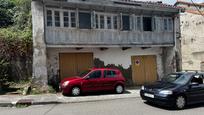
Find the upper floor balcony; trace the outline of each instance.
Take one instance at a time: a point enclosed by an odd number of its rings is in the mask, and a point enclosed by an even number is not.
[[[96,7],[97,3],[91,4],[93,3],[88,4],[87,2],[86,7],[79,5],[78,1],[74,6],[70,1],[63,4],[70,4],[69,7],[56,7],[48,5],[45,5],[44,15],[45,25],[45,40],[48,46],[54,46],[58,45],[69,46],[80,46],[84,45],[93,46],[142,46],[173,46],[175,43],[175,32],[176,28],[175,19],[175,15],[178,13],[173,9],[171,7],[172,12],[170,11],[155,11],[155,8],[151,11],[149,6],[147,11],[142,7],[137,6],[133,8],[131,5],[132,10],[129,9],[123,6],[123,9],[113,8],[115,7],[112,3],[112,7],[108,6],[106,9],[104,3],[103,5],[105,9],[103,11],[100,7]],[[136,10],[138,7],[141,9]],[[48,2],[47,4],[52,4]]]

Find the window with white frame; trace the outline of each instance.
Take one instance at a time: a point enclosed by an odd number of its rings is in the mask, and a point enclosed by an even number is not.
[[[52,10],[47,10],[47,26],[52,26],[53,19],[52,18]]]
[[[105,21],[104,17],[105,19],[104,15],[100,15],[100,22],[99,20],[100,24],[100,27],[98,28],[103,29],[105,28]]]
[[[111,14],[96,13],[95,16],[95,23],[94,21],[95,25],[95,28],[98,29],[118,29],[118,16]]]
[[[60,12],[58,11],[54,11],[55,21],[55,27],[60,27]]]
[[[76,26],[76,13],[73,11],[63,11],[63,21],[64,27],[73,28],[77,27]]]
[[[163,24],[164,28],[163,26],[164,31],[172,31],[173,29],[173,20],[170,18],[164,18],[163,20]]]
[[[167,19],[164,19],[164,30],[167,31],[168,29],[168,24]]]
[[[141,16],[135,16],[134,20],[135,18],[135,30],[137,31],[141,31],[142,29],[141,30],[142,25],[141,20]]]
[[[169,24],[168,28],[170,32],[171,31],[173,30],[173,20],[172,19],[168,19],[168,26]]]
[[[99,15],[97,13],[95,16],[95,21],[96,29],[99,29]]]
[[[113,25],[114,29],[118,29],[118,17],[117,16],[113,16]]]
[[[76,12],[71,10],[59,10],[51,9],[47,9],[46,14],[47,18],[46,19],[47,23],[46,21],[48,27],[54,26],[55,27],[63,27],[72,28],[76,28]]]
[[[64,23],[64,27],[69,27],[69,12],[65,11],[63,13],[63,17],[64,21],[63,19]]]
[[[106,18],[107,22],[107,29],[112,29],[112,20],[111,16],[107,16],[107,20]]]
[[[76,27],[76,13],[74,12],[70,12],[71,18],[71,27]]]

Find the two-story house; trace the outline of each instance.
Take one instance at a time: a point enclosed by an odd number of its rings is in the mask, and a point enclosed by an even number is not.
[[[176,31],[179,26],[178,22],[180,9],[174,6],[162,4],[161,2],[146,2],[126,0],[32,0],[33,35],[33,45],[34,49],[33,60],[33,77],[37,79],[36,82],[43,84],[47,84],[48,79],[54,79],[57,75],[61,80],[65,77],[74,76],[92,67],[116,67],[120,69],[126,78],[128,83],[138,85],[154,81],[161,78],[163,75],[176,70],[176,56],[176,52],[180,52],[176,44],[179,44],[177,38]]]

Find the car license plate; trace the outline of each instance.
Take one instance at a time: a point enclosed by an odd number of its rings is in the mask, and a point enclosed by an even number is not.
[[[146,93],[144,93],[144,96],[152,98],[154,98],[154,95]]]

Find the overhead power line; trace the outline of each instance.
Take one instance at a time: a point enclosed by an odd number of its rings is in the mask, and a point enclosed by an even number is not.
[[[204,15],[199,9],[193,0],[191,0],[191,1],[196,8],[197,10],[201,15],[202,16],[204,17]]]

